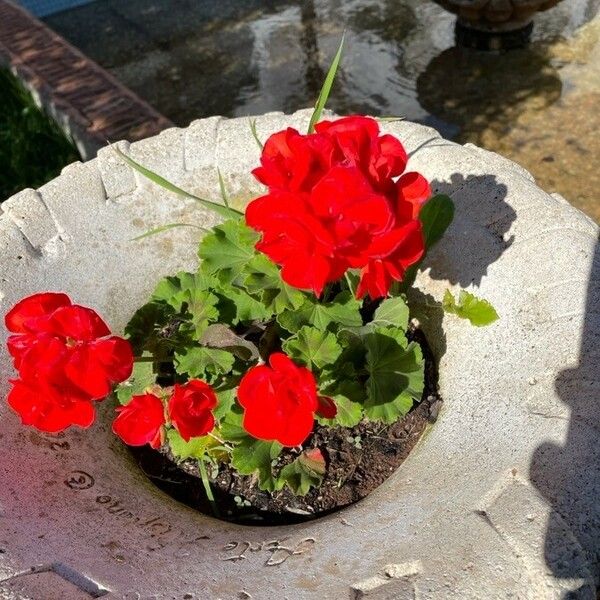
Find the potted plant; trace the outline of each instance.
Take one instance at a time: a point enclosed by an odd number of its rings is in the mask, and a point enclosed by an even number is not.
[[[133,449],[144,468],[164,489],[191,505],[231,520],[286,523],[327,513],[363,498],[394,472],[439,410],[436,365],[418,321],[411,320],[406,294],[427,251],[440,239],[453,218],[453,202],[445,195],[433,195],[429,183],[421,174],[407,170],[408,156],[400,140],[382,132],[376,119],[360,116],[320,120],[343,49],[340,45],[305,134],[291,128],[274,133],[263,144],[253,129],[262,157],[253,173],[266,192],[250,202],[243,213],[230,206],[224,182],[220,177],[223,204],[194,198],[226,220],[201,233],[198,270],[166,276],[126,326],[124,338],[112,334],[96,311],[76,304],[63,292],[43,292],[23,299],[7,312],[8,348],[19,376],[13,380],[7,401],[26,425],[55,434],[70,426],[91,427],[95,417],[95,403],[111,396],[118,402],[112,431]],[[463,290],[457,302],[448,290],[443,308],[480,326],[493,322],[498,316],[490,304]],[[170,190],[193,197],[122,153],[128,165]],[[172,223],[138,236],[142,238],[176,227],[202,227],[193,223]]]

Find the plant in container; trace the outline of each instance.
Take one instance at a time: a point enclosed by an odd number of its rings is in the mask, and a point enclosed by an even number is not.
[[[377,119],[361,116],[320,120],[342,54],[340,45],[305,135],[291,128],[271,134],[262,147],[261,162],[252,173],[265,187],[265,194],[249,203],[243,214],[230,207],[222,178],[223,204],[195,198],[225,219],[201,235],[198,271],[177,273],[160,281],[151,297],[133,316],[122,337],[114,336],[94,310],[74,304],[64,293],[46,292],[25,298],[7,313],[8,347],[18,373],[7,401],[27,425],[55,433],[70,426],[91,427],[95,417],[94,403],[110,396],[118,402],[112,431],[133,449],[143,468],[160,486],[187,503],[225,518],[270,523],[313,517],[359,500],[385,480],[407,455],[439,408],[435,365],[424,336],[411,316],[405,294],[428,250],[442,237],[454,214],[450,198],[433,194],[424,176],[407,170],[408,157],[400,140],[381,132]],[[457,301],[448,291],[443,304],[445,310],[482,326],[498,318],[490,304],[463,290]],[[172,191],[192,196],[123,155],[132,167]],[[196,227],[194,223],[173,223],[147,233],[143,237],[177,226]]]

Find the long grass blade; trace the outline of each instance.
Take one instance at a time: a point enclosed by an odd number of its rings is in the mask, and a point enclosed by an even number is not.
[[[182,227],[190,227],[198,229],[207,232],[208,230],[200,226],[194,224],[186,223],[171,223],[150,230],[132,239],[131,241],[137,241],[154,235],[159,234],[172,229]]]
[[[256,119],[249,119],[249,124],[252,135],[261,151],[261,153],[264,147],[264,146],[259,137],[257,132],[256,125]]]
[[[313,132],[315,124],[320,120],[323,110],[327,102],[338,70],[342,55],[345,38],[345,31],[341,39],[338,49],[329,69],[315,105],[315,107],[309,123],[308,132],[309,134]]]
[[[113,147],[115,151],[126,163],[145,177],[163,188],[176,194],[193,200],[223,217],[229,219],[239,219],[242,213],[234,209],[196,196],[180,188],[159,175],[148,169],[124,153],[114,145]]]
[[[226,189],[224,180],[219,168],[217,168],[220,190],[221,195],[224,205],[229,208],[229,200],[228,195]]]

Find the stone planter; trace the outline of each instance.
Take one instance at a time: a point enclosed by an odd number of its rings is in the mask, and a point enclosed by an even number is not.
[[[23,428],[5,404],[1,403],[0,542],[0,599],[193,599],[492,598],[557,599],[572,589],[578,598],[595,598],[600,548],[599,364],[598,227],[560,198],[541,191],[526,171],[503,158],[471,146],[464,147],[441,139],[433,130],[403,121],[384,126],[405,141],[413,166],[434,181],[435,189],[451,194],[458,208],[455,222],[430,257],[427,270],[419,276],[413,301],[421,305],[440,300],[446,287],[475,285],[497,307],[502,320],[481,331],[453,318],[442,318],[435,311],[423,312],[422,321],[439,354],[444,408],[439,420],[399,470],[384,485],[359,504],[315,522],[286,527],[252,528],[222,522],[182,507],[156,489],[138,469],[128,451],[110,432],[111,405],[105,401],[93,429],[52,437]],[[0,307],[3,312],[21,296],[42,290],[63,290],[103,314],[114,330],[120,330],[160,277],[178,269],[194,268],[197,237],[185,229],[131,243],[131,238],[158,224],[180,220],[212,223],[214,217],[135,176],[108,148],[94,161],[69,166],[62,175],[37,191],[25,190],[4,204],[0,222]],[[246,119],[209,118],[129,146],[133,157],[198,195],[219,198],[217,164],[239,204],[259,190],[249,174],[259,156]],[[268,115],[256,120],[260,137],[290,124],[305,129],[308,113]],[[4,393],[12,370],[2,344],[0,386]]]

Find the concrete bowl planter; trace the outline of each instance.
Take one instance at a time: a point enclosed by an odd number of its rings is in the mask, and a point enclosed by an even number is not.
[[[406,121],[384,126],[402,140],[411,154],[411,167],[427,175],[436,190],[450,194],[458,207],[455,221],[418,278],[413,300],[440,361],[440,385],[445,404],[438,423],[428,432],[399,470],[364,501],[328,517],[295,526],[260,528],[235,525],[204,516],[171,500],[148,481],[124,446],[110,433],[111,406],[106,401],[92,430],[48,436],[23,427],[5,404],[1,404],[0,537],[0,599],[81,599],[96,598],[132,600],[367,598],[381,599],[474,598],[595,598],[600,550],[599,348],[600,344],[598,227],[560,198],[541,191],[527,172],[498,155],[443,140],[435,131]],[[141,180],[107,148],[92,162],[70,165],[61,176],[36,191],[25,190],[5,203],[0,218],[0,307],[3,312],[22,296],[41,290],[62,290],[101,313],[115,331],[120,331],[162,275],[195,267],[196,235],[181,229],[133,243],[130,239],[152,227],[177,220],[213,222],[212,215]],[[215,116],[129,146],[132,157],[195,194],[218,199],[217,165],[239,205],[260,190],[249,173],[259,156],[246,119],[225,120]],[[474,329],[466,322],[435,315],[425,307],[454,285],[475,286],[497,307],[502,319],[486,329]],[[301,112],[294,115],[270,114],[256,119],[261,138],[289,124],[304,130],[310,114]],[[11,370],[1,333],[0,382],[4,396]]]

